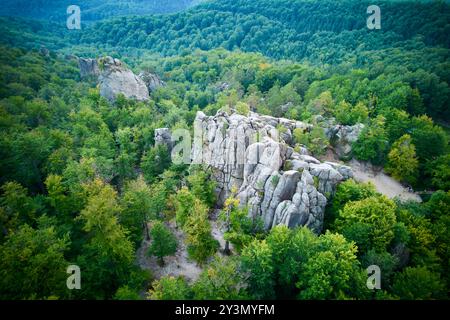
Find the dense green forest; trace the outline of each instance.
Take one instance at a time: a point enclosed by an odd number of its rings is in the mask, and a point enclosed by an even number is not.
[[[382,29],[370,31],[365,27],[367,1],[352,1],[224,0],[210,1],[177,14],[150,16],[132,16],[103,20],[80,30],[64,30],[64,24],[14,18],[1,18],[0,59],[0,299],[448,299],[450,250],[450,149],[449,145],[450,61],[450,5],[440,2],[382,1]],[[316,234],[306,228],[276,227],[266,232],[230,196],[221,212],[228,212],[228,228],[223,237],[236,248],[232,255],[224,255],[211,233],[210,215],[216,207],[215,184],[207,167],[172,164],[167,148],[155,145],[154,132],[160,127],[191,129],[197,110],[210,115],[236,106],[262,114],[304,121],[320,128],[320,119],[335,118],[337,123],[347,125],[362,123],[366,126],[353,146],[354,157],[385,169],[395,179],[423,193],[423,203],[390,199],[376,191],[375,186],[349,180],[340,184],[326,208],[324,232]],[[166,84],[154,91],[147,103],[119,97],[114,103],[102,98],[94,79],[81,79],[75,55],[95,57],[109,55],[122,59],[133,71],[146,70],[160,75]],[[151,270],[141,269],[136,257],[145,237],[153,240],[147,254],[158,258],[160,266],[182,245],[168,226],[172,221],[183,235],[189,258],[203,269],[193,283],[182,277],[156,277]],[[295,140],[319,156],[331,142],[319,129],[308,134],[294,133]],[[68,290],[66,267],[74,263],[82,270],[82,290]],[[382,270],[382,290],[368,290],[366,267],[377,264]],[[226,90],[218,89],[223,82],[229,85]],[[104,18],[93,11],[93,20]],[[44,17],[34,11],[32,18]]]
[[[12,16],[27,17],[37,19],[47,19],[55,21],[65,21],[66,17],[66,9],[71,5],[75,5],[79,6],[82,12],[83,20],[90,22],[116,16],[157,14],[178,12],[196,4],[202,0],[160,0],[156,1],[140,0],[122,0],[116,1],[106,0],[86,0],[80,1],[58,0],[3,0],[0,9],[0,15],[5,16]]]

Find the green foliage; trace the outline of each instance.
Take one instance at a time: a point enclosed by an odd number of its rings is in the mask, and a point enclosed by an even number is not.
[[[211,178],[211,173],[204,170],[198,169],[191,173],[187,178],[189,184],[189,188],[193,195],[206,204],[211,208],[215,205],[216,201],[216,184],[215,180]]]
[[[243,274],[248,274],[248,291],[255,299],[267,299],[274,298],[274,266],[271,258],[273,252],[265,240],[253,240],[249,245],[244,248],[241,257]]]
[[[431,272],[424,267],[409,267],[396,276],[392,287],[393,293],[402,299],[408,300],[427,299],[439,299],[443,297],[444,288],[440,280],[439,274]]]
[[[386,171],[393,176],[396,180],[404,181],[410,183],[414,183],[416,180],[418,172],[417,172],[419,164],[418,160],[416,157],[415,146],[412,144],[410,135],[403,135],[393,144],[391,150],[388,155],[388,161],[386,165]]]
[[[134,258],[134,251],[132,243],[127,237],[128,231],[121,226],[118,220],[121,210],[117,200],[117,194],[111,187],[98,180],[96,180],[90,184],[85,186],[86,191],[88,195],[88,200],[86,206],[80,213],[79,220],[83,222],[83,230],[88,237],[88,241],[83,245],[83,254],[78,257],[77,263],[83,271],[84,287],[85,288],[81,294],[90,297],[100,298],[105,299],[111,291],[115,292],[119,288],[120,284],[126,281],[129,270],[132,265]],[[116,266],[114,268],[108,267],[112,265]],[[99,270],[103,272],[99,275]]]
[[[419,214],[414,210],[400,209],[397,214],[397,220],[403,223],[406,227],[409,236],[408,247],[411,252],[411,261],[416,265],[426,266],[431,270],[435,270],[439,269],[439,260],[435,253],[436,237],[432,231],[432,225],[430,220],[424,216]]]
[[[276,288],[277,296],[291,298],[295,295],[295,284],[298,280],[300,275],[299,272],[302,268],[302,264],[306,262],[313,252],[313,248],[317,240],[314,234],[308,228],[300,228],[292,231],[285,226],[277,226],[270,231],[270,233],[266,239],[272,253],[272,260],[275,270]]]
[[[190,298],[192,294],[191,289],[185,279],[181,277],[164,276],[160,280],[152,282],[152,288],[148,291],[148,296],[150,300],[185,300]]]
[[[148,219],[175,219],[186,234],[189,255],[202,264],[217,250],[208,219],[208,208],[215,207],[215,186],[209,172],[193,170],[186,180],[186,166],[171,165],[167,148],[155,145],[154,130],[161,127],[190,129],[199,109],[211,116],[220,109],[246,114],[251,110],[269,115],[307,121],[315,125],[310,133],[296,128],[293,133],[296,146],[304,145],[316,155],[326,152],[328,141],[321,126],[334,117],[342,125],[363,122],[367,125],[352,150],[357,158],[383,166],[388,159],[387,170],[399,179],[411,183],[418,171],[416,188],[448,190],[448,135],[443,127],[450,119],[448,4],[441,2],[385,2],[382,9],[389,18],[377,32],[368,31],[361,14],[369,3],[353,1],[318,1],[227,0],[207,2],[189,11],[168,16],[124,17],[86,25],[78,32],[64,32],[53,22],[1,18],[2,32],[0,54],[0,251],[1,294],[6,299],[66,298],[87,299],[137,299],[149,279],[135,264],[134,250],[141,241]],[[228,212],[225,239],[233,243],[238,257],[214,259],[193,287],[196,298],[278,298],[346,299],[351,298],[446,298],[449,281],[449,194],[437,191],[424,204],[392,203],[376,194],[374,188],[349,181],[340,185],[326,215],[326,227],[343,234],[326,234],[318,237],[305,228],[275,227],[264,241],[260,221],[249,218],[236,204]],[[138,102],[120,97],[114,106],[101,97],[92,78],[81,81],[77,61],[66,54],[81,56],[114,55],[137,72],[145,70],[158,74],[167,85],[153,91],[151,102]],[[195,297],[184,279],[162,277],[153,287],[153,299],[185,299]],[[65,13],[63,4],[42,11],[51,1],[27,4],[28,10],[15,10],[24,6],[22,1],[7,1],[0,9],[0,13],[17,12],[35,17]],[[113,8],[108,1],[99,6],[97,1],[89,0],[83,20],[97,20],[112,14],[137,12],[131,1]],[[364,290],[366,275],[354,258],[358,255],[362,267],[377,263],[382,269],[383,291],[372,295]],[[82,290],[69,292],[64,288],[66,260],[82,268]],[[188,2],[173,1],[167,6],[148,4],[139,7],[139,14],[182,7]],[[298,19],[299,15],[315,19]]]
[[[148,254],[156,256],[159,260],[159,262],[162,266],[164,263],[163,257],[175,254],[177,247],[177,241],[175,237],[168,227],[159,221],[155,221],[150,231],[150,236],[152,241],[151,245],[148,250]]]
[[[37,204],[34,199],[28,196],[28,190],[16,182],[8,182],[1,186],[2,195],[0,198],[0,203],[2,210],[3,222],[2,220],[4,235],[15,231],[19,224],[26,222],[30,223],[34,220],[36,211],[38,210]]]
[[[209,265],[201,272],[199,279],[194,284],[192,288],[194,295],[194,299],[199,300],[238,300],[247,298],[247,294],[245,290],[246,285],[242,275],[238,273],[239,263],[237,259],[233,258],[227,258],[216,255]]]
[[[165,169],[166,169],[170,166],[171,158],[166,145],[161,144],[152,148],[146,153],[142,156],[141,165],[146,181],[150,183],[154,182],[157,176],[163,173]]]
[[[153,193],[151,189],[146,183],[141,175],[138,179],[130,181],[126,184],[121,200],[121,205],[123,209],[119,218],[121,223],[127,228],[130,233],[130,238],[137,246],[142,240],[143,229],[148,220],[156,218],[155,212],[152,209],[155,204],[154,197],[156,194]]]
[[[388,252],[378,252],[372,249],[367,251],[367,252],[361,259],[361,264],[364,269],[372,265],[376,265],[380,267],[381,275],[381,288],[388,288],[391,283],[392,277],[395,273],[395,272],[399,265],[399,258],[393,255]]]
[[[239,101],[236,105],[236,109],[237,113],[246,116],[248,116],[250,109],[249,105],[244,102]]]
[[[382,165],[385,161],[388,149],[388,141],[386,133],[384,126],[385,120],[383,117],[378,117],[372,121],[370,125],[365,127],[361,133],[357,141],[353,144],[352,149],[353,153],[358,159],[371,162],[377,165]]]
[[[335,106],[334,113],[335,117],[338,122],[345,125],[353,125],[357,123],[366,122],[369,116],[369,112],[367,108],[364,104],[360,102],[354,106],[353,106],[345,101],[341,101],[340,103]]]
[[[360,274],[358,267],[360,267],[356,257],[357,247],[351,242],[347,242],[343,236],[338,234],[327,233],[319,237],[316,251],[312,257],[302,266],[301,273],[299,280],[296,285],[300,290],[299,299],[343,299],[356,294],[354,286],[362,279],[357,279]]]
[[[328,208],[327,213],[325,220],[327,225],[331,226],[338,215],[340,210],[342,210],[348,202],[362,200],[377,194],[374,185],[370,183],[357,183],[354,179],[350,179],[341,183],[337,186],[335,194],[331,200],[331,204]]]
[[[232,188],[232,195],[224,202],[224,208],[218,217],[224,222],[225,226],[224,238],[227,242],[224,250],[228,255],[229,251],[228,242],[232,243],[235,250],[240,253],[242,251],[243,247],[250,243],[254,238],[262,235],[263,226],[263,222],[261,218],[250,218],[248,215],[248,207],[239,207],[239,200],[236,198],[237,188]]]
[[[229,219],[230,225],[229,231],[224,233],[224,239],[232,243],[237,252],[241,252],[244,247],[255,237],[257,237],[262,233],[263,225],[262,221],[254,219],[248,217],[248,208],[235,208],[231,210]]]
[[[360,232],[354,232],[355,225],[364,226],[365,234],[368,238],[370,245],[369,247],[380,251],[385,250],[390,243],[394,236],[393,227],[396,221],[395,209],[396,209],[395,203],[384,196],[372,196],[362,200],[350,202],[345,205],[343,209],[339,211],[339,215],[336,221],[336,227],[337,231],[342,232],[347,239],[354,240],[359,248],[360,246],[358,239],[355,239],[355,235],[360,234]],[[357,230],[361,231],[360,226]]]
[[[66,298],[68,295],[66,284],[67,275],[66,270],[69,264],[66,260],[64,256],[68,249],[70,244],[68,234],[60,238],[54,226],[44,224],[45,216],[40,219],[40,225],[35,229],[26,224],[24,224],[15,232],[7,236],[5,242],[0,245],[0,254],[2,258],[0,261],[0,283],[1,287],[0,294],[1,299],[45,299],[51,296],[55,296],[61,298]]]
[[[218,248],[218,242],[211,236],[211,226],[208,220],[208,208],[202,202],[195,198],[194,206],[190,208],[191,212],[189,215],[183,228],[187,234],[186,238],[187,250],[190,258],[191,258],[201,265],[205,263],[207,259],[215,253]]]
[[[429,164],[429,171],[432,178],[432,183],[435,188],[440,189],[446,191],[450,190],[450,153],[445,155],[441,156]]]
[[[195,196],[189,190],[187,187],[183,187],[178,191],[175,199],[176,217],[177,226],[184,227],[194,207],[196,200]]]
[[[293,135],[295,143],[305,145],[309,151],[316,155],[320,155],[324,153],[329,145],[329,141],[325,134],[324,130],[320,126],[316,126],[309,132],[305,132],[299,128],[294,129]]]
[[[419,117],[414,117],[412,120],[412,125],[413,129],[411,133],[412,142],[416,148],[417,155],[420,161],[425,161],[439,156],[445,153],[448,143],[448,137],[442,128],[434,125],[432,119],[426,116],[421,116]]]
[[[127,286],[123,286],[118,289],[113,298],[115,299],[113,300],[140,300],[140,296],[139,295],[136,291],[131,289]]]

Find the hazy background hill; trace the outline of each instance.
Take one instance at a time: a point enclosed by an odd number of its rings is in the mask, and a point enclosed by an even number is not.
[[[93,21],[107,18],[115,16],[156,14],[171,13],[183,10],[202,1],[203,0],[105,0],[32,0],[3,0],[0,7],[0,15],[28,17],[38,19],[60,20],[64,22],[66,18],[66,10],[69,5],[76,5],[80,6],[82,13],[82,19],[85,21]]]

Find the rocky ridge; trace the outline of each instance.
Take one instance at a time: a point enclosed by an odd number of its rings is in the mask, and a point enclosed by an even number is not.
[[[307,132],[311,130],[311,125],[298,121],[261,115],[254,113],[244,116],[236,113],[228,114],[220,110],[215,116],[208,116],[198,111],[194,124],[194,142],[191,155],[192,163],[203,164],[212,169],[214,177],[217,182],[218,205],[222,205],[227,197],[231,196],[233,187],[237,188],[241,206],[247,206],[252,217],[261,217],[267,230],[281,223],[290,227],[306,226],[317,232],[321,232],[327,198],[333,194],[338,183],[352,177],[353,173],[349,167],[333,162],[321,162],[309,154],[305,147],[294,147],[292,133],[294,129],[299,128]]]

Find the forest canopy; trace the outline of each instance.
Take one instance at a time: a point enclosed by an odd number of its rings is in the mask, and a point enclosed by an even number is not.
[[[381,1],[382,29],[369,31],[366,26],[368,1],[221,0],[205,2],[176,14],[136,15],[136,1],[123,1],[115,8],[106,0],[104,12],[96,7],[99,1],[88,1],[93,9],[85,14],[89,22],[80,30],[65,30],[65,14],[50,23],[37,5],[29,10],[30,18],[0,17],[0,217],[0,299],[406,299],[448,299],[449,278],[450,170],[449,124],[450,82],[450,5],[442,1]],[[160,128],[192,130],[197,111],[214,116],[218,110],[247,116],[250,112],[300,121],[312,127],[309,132],[298,128],[292,132],[295,150],[306,149],[314,156],[326,160],[336,145],[323,131],[330,121],[337,126],[363,128],[351,144],[353,160],[371,164],[421,196],[421,202],[390,199],[373,186],[350,179],[338,185],[334,193],[328,195],[323,231],[317,234],[305,227],[288,228],[280,225],[265,231],[262,221],[248,216],[248,208],[240,206],[235,189],[222,208],[218,208],[214,173],[207,167],[172,163],[170,149],[155,142],[155,130]],[[77,57],[106,57],[116,57],[136,74],[142,70],[159,76],[164,85],[152,90],[149,101],[138,101],[120,96],[112,102],[101,95],[96,79],[81,77]],[[194,277],[162,274],[160,270],[182,256],[199,271]],[[78,265],[82,271],[83,290],[70,290],[66,287],[67,265]],[[375,264],[382,269],[382,290],[367,289],[367,268]],[[168,11],[146,7],[141,13],[166,13],[190,6],[194,1],[176,1]],[[22,2],[7,2],[3,10],[12,10]],[[224,224],[223,239],[217,239],[217,225]]]

